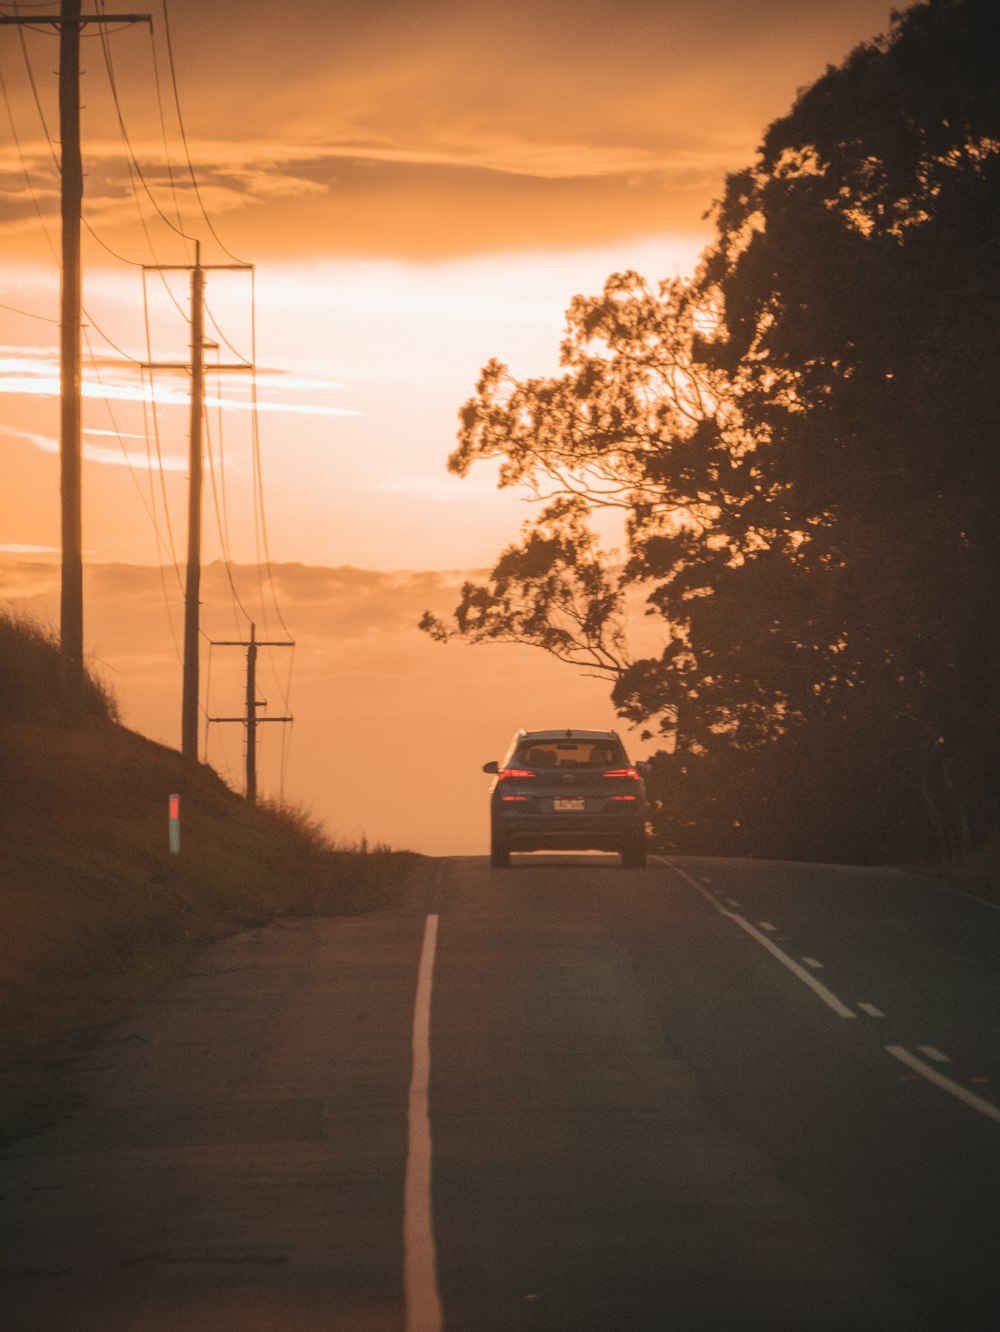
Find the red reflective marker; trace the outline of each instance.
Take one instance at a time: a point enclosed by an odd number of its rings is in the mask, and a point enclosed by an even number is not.
[[[169,850],[171,854],[178,854],[180,850],[180,796],[172,793],[169,797],[169,820],[168,824],[169,836]]]

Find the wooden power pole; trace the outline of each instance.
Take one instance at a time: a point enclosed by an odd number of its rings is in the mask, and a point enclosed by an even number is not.
[[[82,712],[84,665],[83,652],[81,382],[82,267],[80,237],[83,191],[83,176],[80,137],[80,36],[83,25],[152,22],[149,14],[81,14],[81,0],[60,0],[59,15],[0,16],[0,24],[54,25],[60,36],[59,81],[59,112],[61,155],[60,439],[61,557],[60,659],[60,716],[65,725],[77,724]]]
[[[59,109],[61,153],[61,209],[60,414],[61,520],[60,707],[63,724],[79,723],[82,709],[83,677],[82,495],[81,320],[82,316],[82,273],[80,239],[83,187],[80,135],[80,0],[62,0],[60,24]]]
[[[241,717],[209,717],[210,722],[236,722],[245,724],[247,732],[246,745],[246,798],[249,804],[255,804],[257,796],[256,737],[257,726],[266,722],[290,723],[294,718],[290,716],[276,717],[258,717],[258,709],[266,704],[256,698],[256,665],[258,648],[262,646],[281,647],[290,647],[295,645],[291,640],[276,641],[257,640],[255,634],[255,625],[251,624],[250,641],[213,641],[213,646],[239,646],[247,648],[246,689],[245,715]]]
[[[181,734],[181,751],[185,758],[196,762],[198,755],[198,730],[201,549],[201,521],[203,474],[204,355],[206,345],[204,331],[205,275],[207,271],[226,270],[252,270],[252,264],[201,265],[200,242],[195,241],[195,265],[146,265],[146,271],[189,271],[191,276],[190,301],[191,342],[189,363],[159,362],[145,363],[143,368],[186,370],[190,376],[188,521],[184,627]],[[221,371],[252,371],[254,367],[249,362],[212,367]]]
[[[202,426],[204,402],[204,275],[200,260],[200,242],[195,242],[195,264],[191,271],[191,344],[189,438],[188,525],[184,628],[181,747],[184,758],[196,760],[198,722],[202,472],[203,446]]]

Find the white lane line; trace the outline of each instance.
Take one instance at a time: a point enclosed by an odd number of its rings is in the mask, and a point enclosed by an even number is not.
[[[404,1192],[404,1283],[407,1332],[441,1332],[442,1314],[437,1281],[437,1266],[432,1214],[432,1151],[429,1108],[431,995],[439,916],[432,914],[427,916],[419,965],[412,1037],[413,1062],[408,1105],[408,1146]]]
[[[918,1051],[933,1062],[940,1063],[947,1063],[951,1062],[948,1056],[935,1047],[928,1045],[917,1046]]]
[[[818,970],[823,969],[823,964],[818,959],[811,957],[803,957],[802,960],[803,964],[814,970]]]
[[[860,1002],[857,1007],[869,1016],[873,1018],[882,1018],[886,1015],[874,1005],[868,1002]]]
[[[759,921],[759,928],[768,933],[777,933],[777,928],[773,923],[766,921]]]
[[[941,1073],[900,1046],[896,1045],[888,1045],[884,1048],[895,1058],[930,1082],[953,1095],[964,1103],[990,1119],[1000,1123],[1000,1108],[982,1098]]]
[[[843,1018],[856,1019],[856,1014],[835,995],[748,921],[740,915],[723,907],[691,876],[668,859],[668,866],[693,887],[721,914],[733,921],[766,949],[804,983],[833,1011]]]

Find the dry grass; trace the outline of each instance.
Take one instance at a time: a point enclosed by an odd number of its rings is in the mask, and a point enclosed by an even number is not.
[[[61,1097],[53,1066],[82,1031],[112,1020],[137,998],[179,971],[199,946],[226,933],[283,915],[357,913],[393,903],[418,857],[336,846],[307,812],[267,805],[252,809],[211,771],[114,723],[112,705],[101,706],[98,692],[86,727],[70,731],[53,724],[52,675],[47,669],[48,690],[32,688],[30,664],[55,649],[43,633],[26,644],[19,625],[12,655],[21,661],[0,678],[23,681],[16,708],[8,703],[0,717],[0,1138],[23,1130],[54,1110]],[[181,797],[181,854],[170,855],[168,845],[168,796]],[[0,621],[0,653],[10,626]]]
[[[54,630],[20,612],[0,609],[0,717],[16,717],[41,721],[55,721],[58,709],[60,662],[58,640]],[[117,703],[107,686],[91,671],[87,671],[84,681],[82,703],[84,717],[89,721],[118,720]]]

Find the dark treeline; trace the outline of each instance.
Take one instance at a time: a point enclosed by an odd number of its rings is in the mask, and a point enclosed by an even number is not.
[[[931,0],[894,17],[889,37],[864,45],[802,94],[788,115],[768,128],[752,167],[729,177],[714,214],[717,234],[694,279],[650,287],[635,273],[613,275],[600,296],[573,300],[557,378],[520,381],[491,361],[464,410],[451,469],[463,474],[477,458],[500,458],[502,484],[526,484],[545,504],[481,586],[467,585],[451,626],[425,616],[424,627],[439,637],[528,642],[609,677],[620,714],[664,738],[651,781],[662,844],[682,851],[870,861],[950,854],[997,830],[1000,755],[998,433],[1000,394],[1000,9],[995,0]],[[624,598],[638,587],[665,628],[661,655],[632,661],[623,627]],[[606,505],[625,511],[627,562],[614,568],[597,547],[587,517]]]

